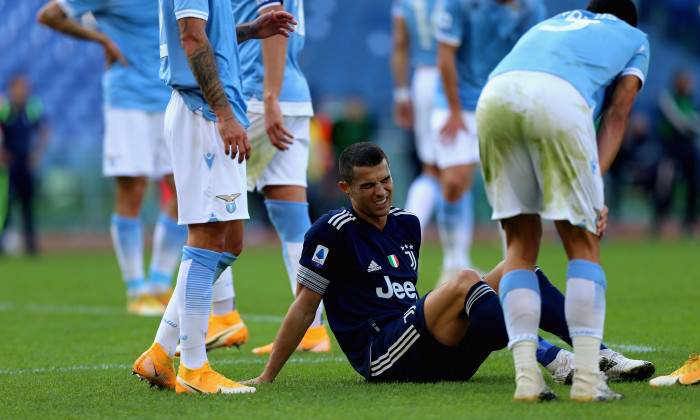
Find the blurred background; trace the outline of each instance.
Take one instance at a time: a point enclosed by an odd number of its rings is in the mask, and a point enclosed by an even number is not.
[[[102,246],[109,248],[109,219],[114,203],[113,181],[101,175],[102,137],[101,76],[104,65],[103,49],[95,43],[77,41],[38,24],[35,15],[46,0],[0,0],[0,97],[7,101],[9,79],[18,72],[27,75],[36,112],[43,113],[45,126],[43,148],[37,150],[37,195],[35,212],[40,249]],[[696,236],[698,173],[698,137],[700,122],[698,115],[696,82],[700,76],[700,19],[697,0],[639,0],[640,28],[649,35],[651,50],[649,77],[636,102],[622,149],[606,180],[606,200],[611,210],[610,235]],[[337,189],[336,153],[352,141],[367,140],[380,144],[389,155],[396,184],[394,205],[402,206],[411,180],[418,171],[411,134],[397,128],[392,121],[392,84],[389,59],[392,47],[390,0],[305,0],[307,41],[300,61],[311,87],[316,114],[312,127],[312,148],[309,172],[309,197],[312,221],[330,209],[348,204]],[[499,240],[480,180],[474,183],[477,226],[476,240]],[[265,241],[271,237],[259,194],[250,194],[252,220],[247,221],[247,242]],[[18,205],[10,206],[11,223],[3,239],[6,253],[22,252]],[[154,182],[143,211],[145,226],[157,218],[162,186]],[[548,15],[586,6],[587,0],[548,0]],[[684,98],[682,121],[669,121],[660,110],[678,96]]]

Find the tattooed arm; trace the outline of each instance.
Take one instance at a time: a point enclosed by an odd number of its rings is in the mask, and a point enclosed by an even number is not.
[[[263,39],[278,35],[289,37],[289,32],[295,31],[292,26],[297,24],[292,15],[282,10],[275,10],[268,13],[263,14],[251,22],[236,25],[236,33],[238,45],[250,39]]]
[[[224,144],[225,152],[232,160],[237,154],[239,164],[250,157],[250,145],[244,128],[236,119],[220,79],[214,52],[205,31],[206,21],[201,19],[190,17],[186,17],[178,20],[180,39],[191,70],[206,100],[217,119],[217,128]]]
[[[75,20],[68,18],[62,7],[58,4],[56,0],[52,0],[41,8],[37,15],[38,22],[62,33],[76,38],[90,40],[100,43],[104,49],[106,60],[106,65],[109,66],[118,60],[122,65],[127,66],[128,62],[118,47],[110,38],[100,31],[93,29],[84,27]]]

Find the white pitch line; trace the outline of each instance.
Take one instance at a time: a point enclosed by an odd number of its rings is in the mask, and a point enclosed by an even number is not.
[[[90,315],[106,315],[110,316],[119,315],[124,315],[125,311],[122,308],[75,305],[60,305],[40,304],[32,303],[20,305],[7,302],[0,302],[0,312],[10,312],[14,311],[44,314]],[[280,316],[268,315],[245,314],[243,319],[257,322],[281,324],[284,318]]]
[[[648,353],[660,351],[667,351],[669,350],[661,347],[655,347],[639,344],[633,344],[611,343],[604,342],[605,345],[615,351],[622,352],[644,353]],[[558,338],[546,338],[546,341],[557,346],[570,350],[569,346],[562,340]]]
[[[129,364],[123,364],[109,363],[111,364],[91,365],[55,366],[41,368],[37,368],[14,370],[8,369],[0,370],[0,375],[16,375],[29,374],[52,373],[63,373],[79,371],[93,371],[116,370],[130,370],[133,365]],[[347,360],[342,357],[331,357],[308,358],[296,357],[290,358],[288,362],[306,364],[314,364],[330,362],[344,362]],[[216,365],[252,365],[265,364],[268,359],[259,358],[254,359],[230,359],[216,360]]]

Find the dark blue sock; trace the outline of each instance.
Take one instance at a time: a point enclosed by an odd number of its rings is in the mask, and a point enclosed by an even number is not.
[[[536,356],[538,361],[541,365],[546,366],[554,360],[561,349],[561,348],[546,341],[542,337],[538,336],[539,340],[538,346],[536,352]]]
[[[541,269],[537,268],[536,273],[540,289],[542,305],[540,323],[540,328],[557,336],[570,345],[572,344],[569,334],[568,326],[566,322],[564,300],[564,295],[555,287],[550,282]]]
[[[467,332],[467,335],[475,347],[483,347],[488,352],[502,349],[508,344],[508,338],[503,313],[498,296],[492,288],[482,281],[478,281],[470,290],[465,299],[465,312],[472,320]]]

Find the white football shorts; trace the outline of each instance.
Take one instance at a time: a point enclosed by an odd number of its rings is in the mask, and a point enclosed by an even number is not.
[[[499,220],[522,214],[540,214],[543,218],[553,220],[567,220],[596,234],[596,222],[604,203],[603,179],[600,171],[592,110],[578,91],[567,81],[551,74],[539,72],[514,71],[501,74],[489,81],[482,92],[477,108],[477,118],[483,175],[488,199],[493,209],[492,219]]]
[[[414,132],[416,152],[421,163],[432,165],[436,165],[436,151],[435,142],[431,126],[431,117],[433,109],[436,89],[439,78],[439,73],[436,67],[421,66],[416,68],[413,76],[411,85],[413,110],[414,116]]]
[[[293,141],[288,150],[280,151],[271,144],[266,132],[264,114],[248,111],[248,116],[250,123],[248,131],[248,136],[251,147],[251,157],[247,164],[247,191],[261,190],[267,185],[290,185],[307,187],[307,172],[309,156],[310,122],[310,116],[284,116],[284,124],[286,128],[294,137]]]
[[[443,169],[454,166],[472,164],[479,162],[479,149],[476,124],[475,113],[471,111],[462,111],[462,118],[469,131],[460,130],[457,134],[455,138],[451,139],[442,138],[439,133],[448,117],[449,113],[449,109],[434,109],[431,118],[431,127],[434,138],[435,139],[433,143],[436,151],[436,162],[439,169]]]
[[[111,108],[107,107],[104,111],[103,168],[104,175],[109,177],[124,176],[134,177],[141,176],[156,178],[172,173],[170,151],[163,132],[164,112],[152,113],[134,109]]]
[[[178,92],[174,90],[165,115],[165,135],[171,146],[174,178],[177,192],[178,212],[178,223],[183,225],[221,221],[229,221],[249,218],[247,196],[245,187],[246,171],[246,162],[239,164],[237,158],[232,159],[225,154],[223,144],[215,123],[190,110]]]

